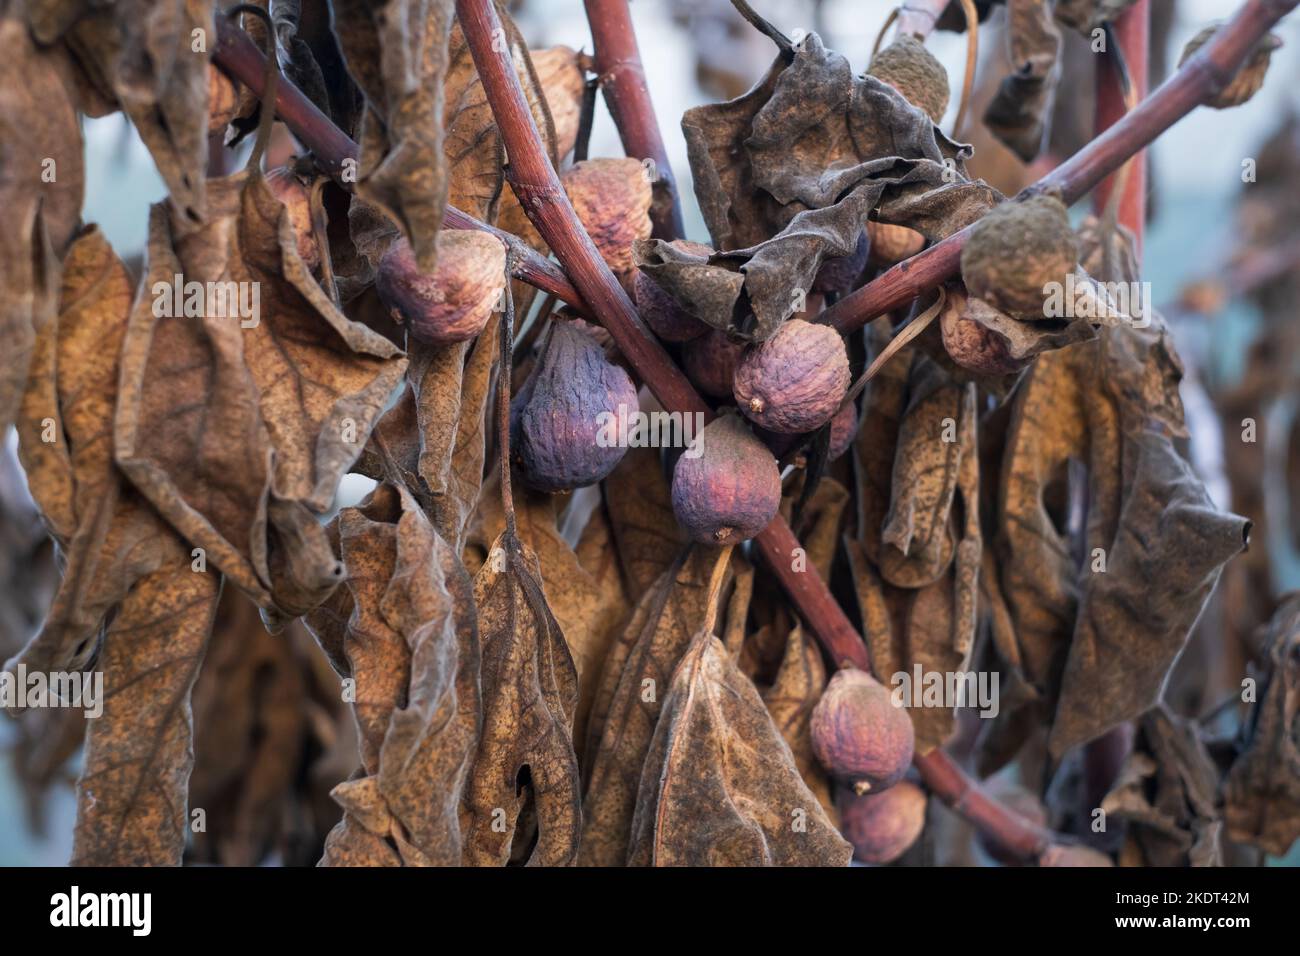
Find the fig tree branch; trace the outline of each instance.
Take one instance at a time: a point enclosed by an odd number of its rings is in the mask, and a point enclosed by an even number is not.
[[[627,0],[584,0],[594,45],[594,62],[599,84],[620,136],[626,155],[653,161],[655,174],[651,215],[654,237],[669,240],[682,237],[684,229],[676,179],[669,163],[649,92]]]
[[[1021,193],[1021,197],[1044,192],[1058,193],[1067,205],[1078,200],[1185,115],[1224,88],[1256,45],[1282,17],[1292,11],[1300,0],[1248,0],[1216,36],[1139,105],[1060,166]],[[888,312],[909,305],[913,299],[960,273],[960,252],[972,230],[969,226],[893,267],[826,310],[821,317],[846,335]]]

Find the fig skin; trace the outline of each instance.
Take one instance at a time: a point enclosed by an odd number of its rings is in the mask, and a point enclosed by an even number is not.
[[[288,167],[277,167],[266,174],[265,181],[272,195],[284,205],[288,211],[299,256],[310,271],[316,271],[321,263],[320,251],[313,226],[308,189]]]
[[[825,259],[814,278],[811,291],[816,294],[828,294],[843,295],[854,288],[866,265],[871,243],[865,230],[859,237],[854,250],[850,255]]]
[[[649,213],[652,196],[651,184],[641,161],[631,157],[589,159],[575,164],[562,173],[562,183],[579,219],[611,271],[626,281],[634,270],[632,245],[635,240],[649,238],[651,231]]]
[[[925,247],[926,239],[920,232],[905,226],[874,221],[869,221],[866,226],[869,237],[869,261],[879,266],[890,266],[919,253]]]
[[[397,321],[406,325],[412,337],[428,345],[448,345],[474,338],[482,331],[493,314],[504,279],[505,248],[500,240],[488,233],[466,230],[441,230],[437,237],[437,265],[432,276],[420,272],[409,242],[400,236],[381,258],[375,281],[376,292]]]
[[[851,383],[847,350],[840,335],[830,326],[792,319],[786,321],[770,338],[747,349],[736,369],[733,381],[733,392],[738,406],[747,418],[770,431],[791,434],[812,431],[829,421],[839,408]]]
[[[975,224],[961,254],[961,276],[969,295],[982,299],[1001,311],[1030,321],[1044,319],[1045,286],[1051,283],[1064,283],[1067,275],[1075,271],[1079,254],[1078,241],[1070,225],[1067,211],[1061,200],[1048,196],[1036,196],[1026,200],[1007,202],[997,206]]]
[[[831,426],[828,457],[828,461],[835,461],[846,453],[852,446],[858,431],[859,421],[856,406],[851,402],[841,406],[831,420]]]
[[[857,794],[884,791],[901,780],[912,760],[915,739],[912,722],[905,708],[895,705],[889,690],[864,671],[852,667],[839,670],[829,682],[812,714],[810,728],[814,752],[820,762],[833,776],[850,782]]]
[[[956,364],[969,371],[985,375],[999,376],[1016,373],[1028,365],[1028,360],[1018,360],[1012,357],[1003,338],[974,319],[970,317],[971,298],[961,289],[949,288],[939,319],[943,344],[948,355]]]
[[[684,345],[682,350],[683,370],[693,385],[702,393],[717,400],[731,398],[735,370],[745,350],[745,343],[730,339],[722,330],[712,329],[704,335]]]
[[[678,522],[694,541],[714,545],[735,544],[753,537],[763,530],[777,514],[781,497],[781,482],[776,460],[737,415],[725,414],[707,425],[695,439],[701,443],[701,455],[695,459],[682,454],[674,469],[671,493],[673,509]]]
[[[842,834],[854,847],[854,857],[861,862],[878,865],[893,862],[903,855],[920,837],[926,822],[927,795],[922,788],[907,779],[886,790],[860,796],[845,788],[838,788],[836,802],[840,813]]]
[[[924,111],[934,123],[939,123],[947,107],[950,94],[947,74],[941,63],[919,40],[908,34],[900,34],[890,45],[879,51],[869,64],[868,73],[895,88],[908,102]]]
[[[1039,858],[1039,867],[1090,867],[1095,868],[1114,867],[1114,861],[1107,855],[1082,845],[1052,845],[1047,848]]]
[[[545,492],[558,492],[594,484],[612,472],[627,450],[616,443],[602,448],[597,437],[605,426],[601,413],[610,412],[616,421],[625,420],[639,409],[638,395],[626,370],[609,362],[596,339],[573,322],[556,321],[540,364],[520,394],[511,430],[523,478],[528,487]]]
[[[665,342],[685,342],[701,337],[710,330],[710,326],[693,316],[653,279],[642,271],[636,270],[632,279],[633,294],[640,316],[657,336]],[[680,250],[707,257],[714,252],[710,247],[686,240],[676,240],[669,244]]]

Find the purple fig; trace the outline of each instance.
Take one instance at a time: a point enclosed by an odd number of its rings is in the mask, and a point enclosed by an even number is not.
[[[419,269],[409,242],[404,238],[398,238],[381,258],[374,285],[384,305],[392,311],[395,320],[406,325],[412,337],[427,344],[448,345],[474,338],[482,331],[498,306],[504,285],[505,246],[492,234],[478,231],[445,229],[437,235],[437,264],[432,275],[423,274]]]
[[[818,271],[812,284],[812,293],[841,295],[853,290],[867,263],[870,242],[865,229],[858,240],[854,250],[850,255],[825,259]]]
[[[889,690],[864,671],[852,667],[837,672],[826,687],[811,717],[810,727],[814,751],[819,761],[833,776],[850,782],[858,794],[884,790],[902,779],[911,761],[914,747],[914,727],[905,708],[895,704]]]
[[[847,788],[838,789],[836,802],[841,816],[841,832],[854,847],[854,857],[863,863],[886,864],[898,859],[917,841],[926,824],[927,794],[917,785],[905,779],[889,789],[876,793],[857,795]]]
[[[635,300],[641,317],[659,338],[667,342],[684,342],[698,338],[710,330],[709,326],[686,310],[677,300],[648,275],[637,269],[632,280]],[[686,240],[676,240],[670,244],[683,251],[708,257],[714,251],[706,246]]]
[[[712,398],[723,399],[731,397],[733,380],[736,367],[745,349],[744,343],[730,339],[725,332],[712,328],[707,334],[683,346],[683,369],[688,378],[699,391]]]
[[[829,421],[842,403],[850,382],[849,359],[843,340],[833,327],[791,318],[769,338],[747,349],[735,371],[733,389],[737,404],[746,417],[770,431],[781,433],[800,433],[814,430]]]
[[[725,414],[707,425],[696,438],[697,445],[681,455],[674,469],[671,494],[674,512],[679,523],[694,541],[716,545],[737,543],[753,537],[765,528],[777,514],[781,497],[781,482],[776,460],[737,415]]]

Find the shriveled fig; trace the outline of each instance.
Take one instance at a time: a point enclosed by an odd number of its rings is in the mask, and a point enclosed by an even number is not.
[[[266,182],[271,192],[287,209],[294,234],[297,251],[306,266],[314,272],[321,265],[320,251],[312,221],[309,190],[288,167],[277,167],[266,174]]]
[[[895,704],[889,690],[864,671],[846,667],[837,672],[828,684],[812,714],[810,727],[814,752],[820,762],[834,776],[849,782],[859,795],[888,789],[903,777],[912,759],[914,746],[914,727],[906,709]]]
[[[842,405],[831,420],[831,425],[828,457],[828,461],[835,461],[848,451],[856,438],[859,422],[857,411],[854,403],[850,402]]]
[[[961,288],[950,287],[940,315],[940,326],[945,349],[954,362],[967,370],[985,375],[1000,375],[1013,374],[1026,366],[1029,361],[1016,359],[1011,356],[1004,338],[971,317],[971,308],[979,306],[979,300],[970,298]]]
[[[776,460],[737,415],[725,414],[707,425],[697,436],[698,446],[681,455],[674,469],[671,493],[674,512],[679,523],[694,541],[716,545],[738,543],[753,537],[765,528],[777,514],[781,496],[781,482]]]
[[[746,417],[767,429],[781,433],[800,433],[814,430],[827,422],[838,410],[850,382],[849,359],[843,339],[833,327],[792,319],[785,322],[770,338],[747,349],[735,371],[732,389],[738,405]]]
[[[886,790],[859,796],[845,787],[837,791],[837,806],[840,812],[842,834],[854,847],[854,857],[863,863],[886,864],[898,859],[916,842],[925,826],[927,797],[923,789],[906,779]]]
[[[632,243],[637,239],[649,238],[651,230],[649,212],[652,196],[651,183],[641,162],[631,157],[591,159],[576,163],[562,173],[562,182],[578,217],[610,269],[621,277],[629,276],[633,268]]]
[[[1242,105],[1253,97],[1263,85],[1272,53],[1282,45],[1282,41],[1275,35],[1270,33],[1261,38],[1251,50],[1245,62],[1218,93],[1205,102],[1214,109],[1227,109]],[[1187,43],[1180,57],[1179,68],[1217,33],[1219,26],[1213,25],[1205,28]]]
[[[905,33],[899,35],[891,44],[878,52],[871,62],[867,72],[898,90],[910,103],[926,112],[934,123],[939,123],[947,107],[950,93],[947,73],[940,61],[914,36]]]
[[[975,224],[961,254],[961,277],[970,295],[983,299],[1004,312],[1029,320],[1045,318],[1045,301],[1050,293],[1050,284],[1064,284],[1067,276],[1075,271],[1079,254],[1078,241],[1070,224],[1066,207],[1055,197],[1040,195],[1021,201],[1010,201],[997,206]]]
[[[707,333],[682,347],[683,369],[688,378],[699,391],[712,398],[724,399],[731,397],[735,370],[745,350],[745,343],[729,338],[722,330],[712,329]]]
[[[414,338],[427,344],[442,345],[465,341],[478,335],[493,314],[499,300],[504,279],[505,247],[494,235],[478,231],[444,229],[437,235],[437,264],[433,275],[422,274],[418,268],[409,242],[403,237],[396,240],[381,259],[376,278],[376,290],[397,321],[405,324]]]
[[[709,326],[690,313],[671,295],[649,276],[638,269],[632,279],[633,294],[641,317],[658,337],[667,342],[686,342],[700,337],[710,330]],[[687,240],[676,240],[669,244],[683,251],[705,256],[711,255],[713,251],[710,247]]]
[[[812,293],[842,295],[852,290],[864,270],[868,257],[870,242],[866,230],[860,235],[854,250],[850,255],[824,260],[815,277],[812,286]]]
[[[209,63],[208,70],[208,132],[212,135],[223,130],[233,119],[238,111],[239,93],[234,81],[214,65]]]
[[[925,236],[910,227],[874,221],[869,221],[866,226],[869,237],[869,260],[876,265],[885,266],[892,265],[919,253],[925,246]]]
[[[605,478],[624,456],[626,448],[620,437],[627,434],[628,419],[640,408],[637,393],[626,371],[608,360],[596,339],[573,322],[554,321],[549,341],[538,368],[529,379],[515,412],[511,431],[525,483],[538,491],[555,492],[590,485]]]
[[[1078,845],[1051,845],[1039,858],[1039,867],[1091,867],[1096,868],[1113,867],[1115,864],[1109,856],[1093,849]]]

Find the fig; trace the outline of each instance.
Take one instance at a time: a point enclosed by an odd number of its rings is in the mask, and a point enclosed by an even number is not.
[[[870,243],[866,230],[859,237],[853,253],[849,255],[824,260],[815,277],[812,286],[812,293],[841,295],[853,290],[867,263]]]
[[[511,430],[524,481],[537,491],[556,492],[591,485],[603,479],[615,468],[627,449],[619,436],[626,436],[630,418],[639,408],[637,392],[626,370],[610,362],[596,339],[573,322],[555,320],[543,358],[521,393]]]
[[[926,239],[920,232],[905,226],[874,221],[869,221],[866,226],[869,237],[869,260],[876,265],[889,266],[915,255],[925,247]]]
[[[238,111],[239,93],[234,81],[214,65],[208,64],[208,131],[209,135],[221,132],[234,118]]]
[[[562,182],[579,219],[609,268],[621,278],[628,277],[633,269],[632,243],[637,239],[648,238],[651,232],[649,213],[652,196],[651,184],[641,161],[631,157],[591,159],[576,163],[562,173]]]
[[[841,819],[841,832],[854,847],[854,857],[863,863],[886,864],[898,859],[916,842],[924,828],[926,820],[927,795],[922,788],[906,779],[885,791],[860,796],[843,787],[837,791],[837,804]]]
[[[857,410],[853,402],[842,404],[831,420],[831,425],[828,457],[828,461],[835,461],[848,451],[856,437],[858,429],[858,419]]]
[[[505,248],[499,239],[486,232],[444,229],[437,235],[437,265],[432,275],[423,274],[418,268],[410,243],[403,237],[398,238],[381,258],[374,284],[382,302],[392,313],[395,320],[406,325],[412,337],[427,344],[446,345],[474,338],[482,331],[498,304],[504,280]]]
[[[735,370],[733,391],[738,405],[746,417],[770,431],[781,433],[801,433],[814,430],[829,421],[838,409],[848,389],[850,378],[848,354],[842,338],[833,327],[792,318],[783,324],[772,336],[746,350]]]
[[[731,398],[735,370],[745,350],[745,343],[731,339],[723,330],[711,329],[708,333],[685,345],[682,350],[683,358],[683,370],[694,386],[702,393],[716,399]]]
[[[286,207],[294,234],[297,251],[306,266],[313,271],[318,269],[321,261],[320,252],[313,225],[309,190],[289,167],[283,166],[272,170],[264,177],[271,193]]]
[[[961,254],[961,275],[968,293],[1015,317],[1031,320],[1045,318],[1044,304],[1052,283],[1064,284],[1067,276],[1075,271],[1079,252],[1077,238],[1070,224],[1066,207],[1058,198],[1042,195],[1023,200],[1007,202],[997,206],[975,224]]]
[[[858,795],[885,790],[899,781],[905,773],[913,757],[914,731],[911,719],[904,708],[895,704],[889,690],[864,671],[849,667],[840,670],[830,680],[812,714],[810,728],[814,752],[820,762],[833,776],[850,782]]]
[[[1028,364],[1028,360],[1016,359],[1011,356],[1004,338],[971,316],[972,309],[990,307],[976,299],[972,299],[961,289],[949,288],[939,319],[943,344],[947,353],[955,363],[967,370],[984,375],[1007,375],[1020,371]]]
[[[670,294],[644,272],[636,270],[632,278],[633,295],[640,315],[653,332],[662,340],[668,342],[683,342],[695,339],[709,331],[710,327],[690,313]],[[708,257],[713,251],[710,247],[686,240],[676,240],[669,244],[680,250]]]
[[[941,120],[946,110],[950,94],[947,73],[938,59],[914,36],[904,33],[873,57],[867,72],[896,89],[908,102],[924,111],[935,124]]]
[[[1038,861],[1040,867],[1113,867],[1115,864],[1109,856],[1093,849],[1078,845],[1052,845],[1045,850]]]
[[[771,452],[750,431],[738,415],[725,414],[707,425],[697,437],[698,447],[682,455],[674,468],[671,495],[674,512],[679,523],[694,541],[716,545],[738,543],[753,537],[765,528],[777,514],[781,497],[781,483],[777,463]]]
[[[1255,44],[1244,63],[1221,90],[1204,102],[1215,109],[1227,109],[1242,105],[1253,97],[1263,85],[1272,53],[1283,44],[1275,34],[1267,34]],[[1185,45],[1179,61],[1179,68],[1216,34],[1220,26],[1213,25],[1203,29]]]

